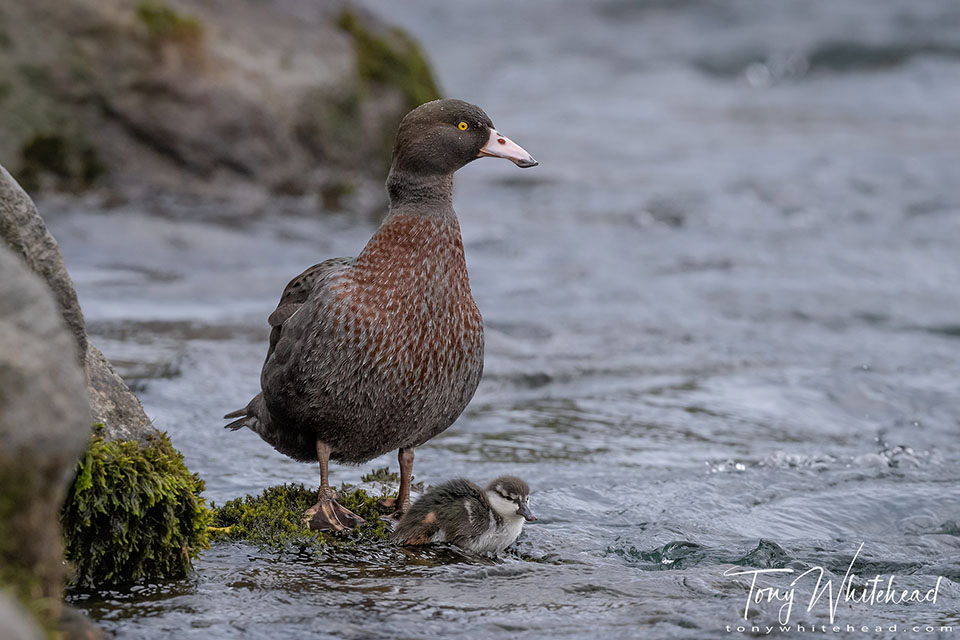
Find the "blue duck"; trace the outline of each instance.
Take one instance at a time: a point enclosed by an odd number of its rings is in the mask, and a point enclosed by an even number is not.
[[[538,164],[528,152],[498,132],[482,109],[464,101],[449,99],[428,102],[410,111],[400,122],[386,185],[389,197],[389,213],[357,258],[333,258],[312,266],[289,282],[268,321],[271,329],[267,356],[261,372],[261,391],[244,408],[226,415],[229,429],[250,428],[278,451],[298,461],[320,463],[319,501],[304,514],[304,522],[316,530],[345,530],[364,521],[337,503],[328,479],[328,460],[359,464],[397,448],[401,482],[392,519],[397,523],[410,506],[410,485],[415,448],[447,429],[468,405],[482,376],[484,343],[482,319],[471,294],[458,219],[452,205],[453,173],[478,157],[505,157],[524,169]]]

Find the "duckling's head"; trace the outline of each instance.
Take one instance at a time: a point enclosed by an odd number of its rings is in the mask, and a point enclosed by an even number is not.
[[[492,508],[502,517],[506,519],[524,519],[529,522],[537,520],[529,508],[529,487],[525,481],[513,476],[501,476],[491,482],[485,491]]]

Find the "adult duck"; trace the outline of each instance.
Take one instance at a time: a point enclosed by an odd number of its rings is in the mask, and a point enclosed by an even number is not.
[[[483,109],[463,101],[447,99],[426,103],[409,112],[400,123],[387,184],[390,212],[357,258],[334,258],[310,267],[287,284],[276,310],[269,317],[271,332],[268,351],[261,375],[261,392],[244,408],[224,416],[238,419],[225,426],[231,429],[250,428],[280,452],[299,461],[320,463],[319,501],[303,515],[311,529],[344,530],[362,522],[361,518],[338,504],[328,476],[328,460],[359,464],[398,448],[401,481],[393,520],[398,521],[409,508],[414,449],[450,427],[471,400],[483,373],[483,321],[471,294],[459,225],[452,203],[454,172],[479,157],[503,157],[524,168],[538,165],[530,154],[497,131]]]

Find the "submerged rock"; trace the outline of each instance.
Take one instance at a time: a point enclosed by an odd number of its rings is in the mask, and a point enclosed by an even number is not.
[[[417,103],[439,97],[430,69],[413,39],[338,0],[295,3],[257,0],[32,0],[0,0],[0,162],[12,167],[28,189],[81,190],[100,183],[131,197],[152,190],[220,197],[267,192],[317,195],[329,206],[339,206],[340,197],[364,181],[382,182],[394,130],[401,117]]]
[[[91,425],[84,376],[78,362],[76,341],[65,325],[53,296],[40,278],[29,270],[19,257],[0,244],[0,583],[11,589],[47,627],[51,627],[59,616],[64,574],[63,554],[58,513],[78,455],[82,452]]]

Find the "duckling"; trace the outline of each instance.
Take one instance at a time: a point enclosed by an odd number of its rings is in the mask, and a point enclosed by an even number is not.
[[[458,478],[432,488],[416,501],[401,520],[393,536],[393,540],[403,545],[424,545],[437,542],[449,542],[474,553],[500,553],[514,542],[521,533],[524,522],[537,520],[529,508],[529,487],[523,480],[512,476],[501,476],[490,483],[486,490],[466,479]]]

